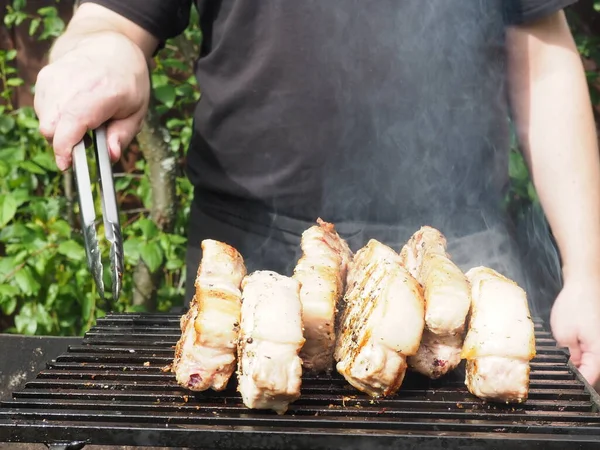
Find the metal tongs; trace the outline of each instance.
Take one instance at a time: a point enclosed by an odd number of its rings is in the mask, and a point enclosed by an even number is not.
[[[108,149],[106,133],[106,127],[103,125],[92,131],[92,138],[98,170],[100,185],[105,236],[110,243],[110,264],[113,299],[117,300],[120,294],[124,269],[123,256],[123,243],[119,219],[112,169]],[[73,149],[73,166],[77,187],[85,246],[88,265],[102,298],[105,296],[103,277],[103,267],[96,229],[96,216],[85,143],[83,138]]]

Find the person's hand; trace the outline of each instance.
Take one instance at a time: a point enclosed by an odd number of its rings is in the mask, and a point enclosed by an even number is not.
[[[570,348],[571,360],[586,379],[593,386],[600,387],[600,273],[592,270],[565,273],[565,283],[552,309],[550,322],[553,335],[559,345]]]
[[[74,146],[80,141],[87,131],[107,122],[107,139],[110,155],[113,162],[119,159],[122,149],[127,146],[139,130],[148,107],[150,84],[146,59],[140,49],[126,37],[114,32],[98,32],[82,38],[68,51],[62,54],[39,72],[36,84],[34,107],[40,122],[40,131],[53,146],[57,165],[60,170],[66,170],[72,163],[71,153]]]

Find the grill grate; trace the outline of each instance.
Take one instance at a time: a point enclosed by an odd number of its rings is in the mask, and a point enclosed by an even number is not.
[[[233,379],[225,392],[191,393],[177,386],[173,374],[162,369],[172,361],[173,347],[180,335],[178,314],[114,314],[98,320],[97,325],[86,334],[80,345],[69,347],[68,351],[53,361],[9,401],[0,404],[0,442],[81,442],[93,444],[190,447],[236,449],[327,448],[482,448],[543,449],[600,448],[600,397],[585,383],[568,361],[568,356],[542,327],[540,321],[536,322],[537,356],[532,362],[530,397],[525,404],[516,406],[487,404],[468,394],[460,370],[439,381],[429,381],[415,374],[408,374],[401,390],[395,397],[374,401],[352,388],[338,375],[327,377],[304,377],[301,397],[283,417],[268,411],[255,411],[244,408]]]

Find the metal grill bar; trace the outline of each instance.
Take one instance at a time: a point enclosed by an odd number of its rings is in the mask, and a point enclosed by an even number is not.
[[[598,448],[600,441],[600,399],[568,362],[568,354],[558,347],[540,322],[536,322],[537,356],[531,365],[530,397],[523,405],[500,405],[486,403],[469,394],[465,387],[463,367],[441,380],[431,381],[414,374],[408,374],[401,390],[395,397],[374,401],[349,386],[341,376],[304,376],[301,397],[283,417],[269,411],[249,410],[243,406],[233,378],[225,392],[192,393],[178,386],[172,374],[163,368],[172,361],[174,345],[179,337],[179,315],[114,314],[100,320],[81,342],[53,361],[9,401],[0,404],[0,441],[33,442],[81,441],[104,445],[197,446],[205,448],[365,448],[409,448],[422,445],[428,448],[548,448]]]

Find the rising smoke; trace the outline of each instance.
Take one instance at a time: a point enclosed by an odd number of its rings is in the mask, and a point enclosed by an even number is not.
[[[228,241],[242,252],[250,270],[269,269],[290,275],[300,255],[300,234],[319,217],[333,223],[355,251],[373,237],[398,250],[421,225],[432,225],[446,234],[451,255],[463,269],[485,264],[518,281],[528,291],[534,315],[544,314],[560,281],[556,254],[539,212],[528,215],[523,223],[513,224],[507,221],[503,202],[508,184],[509,129],[503,15],[504,0],[340,0],[335,2],[308,0],[300,2],[237,2],[238,13],[271,14],[270,8],[279,8],[278,20],[261,22],[259,26],[229,31],[248,35],[246,40],[219,39],[219,33],[227,27],[227,20],[215,23],[214,52],[198,65],[201,88],[206,86],[195,123],[210,146],[219,147],[218,154],[197,156],[196,182],[210,191],[226,190],[234,197],[251,199],[234,213],[214,199],[198,220],[199,229],[215,218],[213,238]],[[226,187],[219,178],[229,177]],[[210,64],[223,60],[216,69]],[[255,203],[266,204],[267,208],[256,207]],[[238,161],[252,161],[247,167]]]

